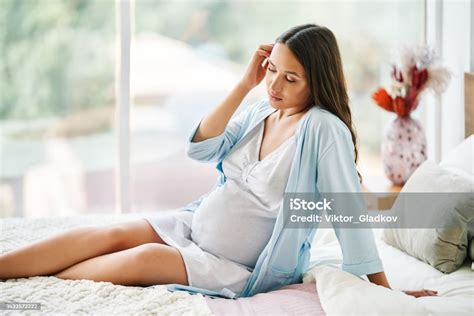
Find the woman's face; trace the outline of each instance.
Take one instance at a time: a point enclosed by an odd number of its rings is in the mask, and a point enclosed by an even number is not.
[[[310,102],[310,90],[305,71],[303,67],[288,47],[284,44],[276,43],[273,48],[268,60],[268,64],[266,78],[267,92],[269,96],[270,103],[274,108],[279,109],[295,108],[302,109],[306,108]]]

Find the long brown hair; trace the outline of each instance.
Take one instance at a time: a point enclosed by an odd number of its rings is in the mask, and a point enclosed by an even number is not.
[[[352,117],[340,53],[336,39],[332,31],[325,27],[314,24],[304,24],[292,28],[283,33],[276,39],[276,43],[281,43],[286,45],[292,52],[304,67],[311,91],[311,95],[313,104],[318,105],[335,115],[347,126],[350,131],[354,146],[356,166],[358,159],[357,136],[355,128],[353,125]],[[361,174],[357,171],[360,181],[362,180]]]

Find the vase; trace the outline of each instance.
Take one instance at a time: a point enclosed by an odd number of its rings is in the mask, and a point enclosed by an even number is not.
[[[415,170],[419,167],[421,163],[427,159],[426,150],[426,139],[424,131],[419,122],[409,116],[404,117],[397,117],[387,124],[384,131],[384,138],[382,144],[382,155],[384,170],[385,174],[394,185],[404,185],[408,179]]]

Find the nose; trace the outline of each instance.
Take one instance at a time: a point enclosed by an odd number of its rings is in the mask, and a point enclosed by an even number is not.
[[[278,95],[281,91],[281,84],[280,80],[278,76],[275,76],[270,80],[269,89],[273,95],[274,94]]]

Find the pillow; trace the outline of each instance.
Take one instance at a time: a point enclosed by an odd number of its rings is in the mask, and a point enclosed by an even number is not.
[[[474,135],[472,135],[466,139],[460,144],[447,154],[445,158],[440,162],[440,166],[446,169],[452,170],[456,173],[463,173],[470,177],[474,177]]]
[[[384,229],[381,238],[388,244],[403,251],[416,258],[431,265],[443,273],[449,273],[454,271],[462,265],[467,255],[468,242],[471,236],[468,232],[469,223],[474,220],[474,196],[466,194],[466,198],[448,199],[440,205],[436,205],[442,212],[448,222],[456,224],[456,228],[400,229]],[[473,192],[474,181],[470,178],[443,168],[430,161],[426,161],[411,175],[400,194],[414,192]],[[392,208],[393,212],[402,211],[403,204],[399,195]],[[425,203],[430,205],[430,200]]]
[[[471,238],[469,245],[468,255],[472,262],[473,260],[474,262],[474,238]]]
[[[423,305],[419,303],[415,297],[407,295],[400,291],[390,289],[365,281],[350,273],[335,268],[324,266],[319,266],[312,269],[303,275],[303,283],[316,283],[317,293],[323,309],[327,315],[411,315],[428,315],[429,313]]]
[[[441,168],[447,169],[455,173],[463,176],[469,178],[474,181],[474,135],[472,135],[458,145],[444,157],[440,164]],[[471,221],[468,227],[468,233],[471,238],[474,237],[474,221]]]

